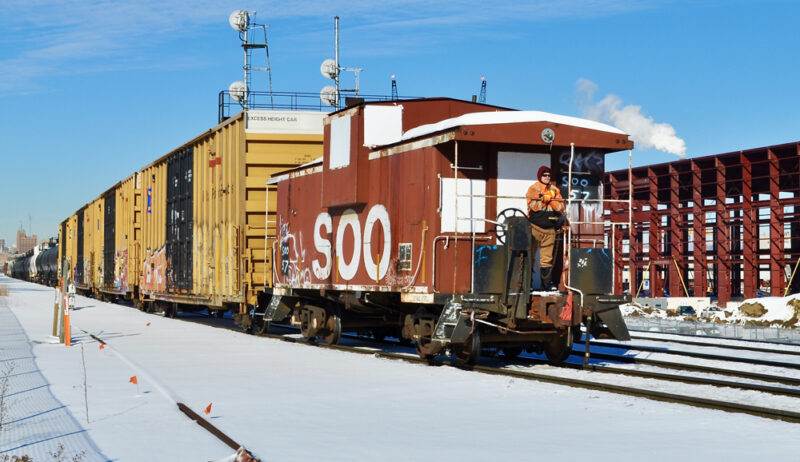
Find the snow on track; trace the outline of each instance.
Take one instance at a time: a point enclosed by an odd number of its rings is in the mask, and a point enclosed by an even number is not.
[[[78,309],[72,315],[76,346],[36,345],[34,349],[39,366],[52,385],[54,393],[80,421],[84,406],[80,365],[80,343],[84,344],[88,371],[90,424],[85,427],[106,456],[120,460],[215,460],[233,452],[181,414],[156,388],[156,383],[199,413],[213,401],[208,418],[214,425],[266,461],[413,460],[462,461],[473,460],[531,460],[588,458],[593,461],[644,460],[651,462],[680,460],[794,460],[800,425],[625,396],[454,369],[406,363],[253,336],[143,313],[126,307],[77,296]],[[32,340],[51,333],[53,289],[0,278],[0,283],[11,286],[11,307]],[[139,396],[127,378],[143,370]],[[110,345],[103,350],[82,330],[100,337]],[[135,366],[136,370],[109,351],[111,347]]]

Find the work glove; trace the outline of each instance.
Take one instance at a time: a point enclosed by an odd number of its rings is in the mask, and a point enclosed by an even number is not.
[[[548,191],[542,194],[542,200],[544,204],[546,204],[550,202],[553,198],[553,194],[549,191]]]

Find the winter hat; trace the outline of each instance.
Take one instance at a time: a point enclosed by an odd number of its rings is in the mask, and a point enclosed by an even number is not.
[[[538,171],[537,176],[538,181],[542,182],[542,177],[544,173],[550,173],[551,171],[551,169],[549,167],[545,166],[541,166]]]

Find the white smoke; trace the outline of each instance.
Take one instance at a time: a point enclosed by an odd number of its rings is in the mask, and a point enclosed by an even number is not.
[[[686,156],[686,146],[684,140],[676,136],[676,131],[672,126],[666,123],[655,123],[652,118],[642,114],[641,106],[631,105],[622,106],[622,101],[618,96],[610,94],[595,104],[594,95],[597,89],[597,85],[589,80],[581,78],[576,83],[579,106],[583,117],[600,122],[610,123],[630,135],[636,146],[640,148],[651,148],[676,155],[682,158]]]

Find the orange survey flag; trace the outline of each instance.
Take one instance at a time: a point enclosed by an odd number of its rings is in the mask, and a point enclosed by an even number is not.
[[[129,380],[130,383],[138,385],[138,383],[137,376],[131,376]]]
[[[101,343],[99,346],[99,348],[100,350],[104,349],[104,344]]]
[[[208,415],[210,414],[213,402],[206,407],[204,412],[207,416]]]

